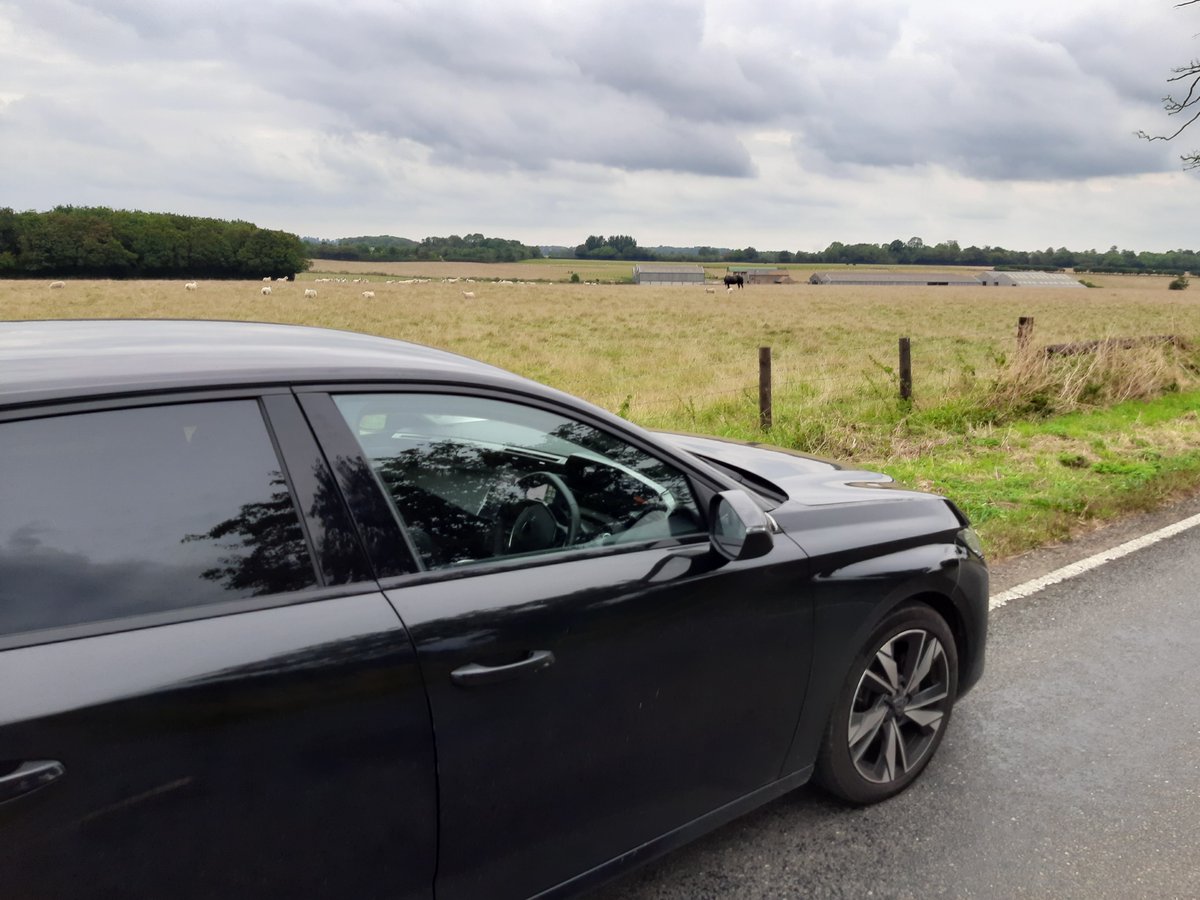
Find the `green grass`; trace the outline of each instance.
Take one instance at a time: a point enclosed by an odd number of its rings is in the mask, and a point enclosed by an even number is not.
[[[1200,391],[1170,395],[1147,401],[1130,401],[1105,409],[1073,413],[1040,421],[1021,421],[1002,428],[968,428],[932,452],[908,458],[882,457],[860,462],[873,463],[903,483],[951,496],[975,523],[991,553],[1003,557],[1067,538],[1097,524],[1133,512],[1151,509],[1200,485]]]

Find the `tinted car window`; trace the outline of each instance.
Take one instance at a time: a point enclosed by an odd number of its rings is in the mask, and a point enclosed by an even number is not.
[[[359,394],[334,397],[337,404],[393,500],[426,567],[434,568],[514,555],[551,552],[696,534],[704,530],[688,480],[679,470],[632,445],[593,426],[540,409],[497,400],[451,395],[411,394]]]
[[[11,633],[160,611],[313,586],[315,575],[300,523],[257,403],[251,400],[136,408],[0,423],[0,633]]]

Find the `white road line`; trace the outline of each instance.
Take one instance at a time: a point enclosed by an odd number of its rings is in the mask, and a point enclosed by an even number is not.
[[[1200,524],[1200,513],[1188,518],[1054,571],[1044,576],[1029,581],[991,597],[989,603],[989,609],[994,610],[1012,601],[1027,597],[1049,586],[1076,576],[1196,526]]]

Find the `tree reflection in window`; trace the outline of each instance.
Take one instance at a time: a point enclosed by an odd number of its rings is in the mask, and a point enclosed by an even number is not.
[[[185,535],[182,542],[211,541],[230,552],[219,559],[219,565],[201,571],[201,578],[222,584],[226,590],[241,595],[261,595],[299,590],[314,584],[315,580],[306,544],[289,491],[281,473],[273,470],[270,481],[271,493],[269,500],[243,504],[237,515],[218,523],[206,533]]]

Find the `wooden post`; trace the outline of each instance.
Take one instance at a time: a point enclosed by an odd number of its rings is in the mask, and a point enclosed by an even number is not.
[[[764,431],[771,429],[773,423],[772,404],[771,347],[759,347],[759,401],[760,425]]]
[[[1024,350],[1028,345],[1032,338],[1034,323],[1034,318],[1030,316],[1021,316],[1018,321],[1017,340],[1017,347],[1018,351]]]
[[[912,395],[911,343],[909,337],[899,337],[899,378],[900,398],[905,401],[911,401]]]

